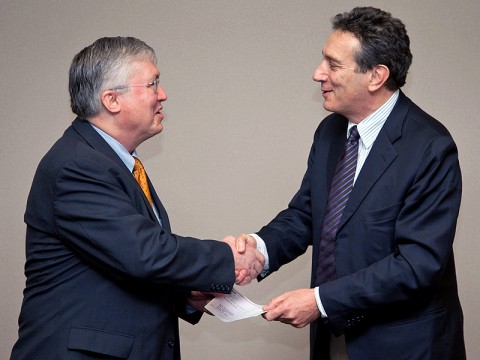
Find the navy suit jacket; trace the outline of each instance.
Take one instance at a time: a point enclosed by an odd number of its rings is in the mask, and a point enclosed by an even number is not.
[[[77,118],[41,161],[36,172],[28,199],[25,217],[27,226],[26,241],[26,285],[19,321],[19,338],[12,351],[11,359],[91,359],[108,358],[148,360],[180,359],[178,316],[194,324],[201,317],[197,314],[186,314],[186,298],[189,290],[230,292],[235,279],[233,255],[228,245],[216,241],[195,239],[176,235],[171,232],[167,214],[150,182],[153,200],[160,214],[161,226],[136,180],[118,156],[88,122]]]
[[[461,177],[456,146],[447,129],[400,93],[399,99],[379,134],[357,179],[343,214],[336,237],[335,255],[337,279],[319,287],[320,297],[329,320],[318,319],[311,326],[311,359],[329,359],[329,333],[345,334],[350,360],[464,359],[463,316],[458,297],[453,252],[452,248],[461,196]],[[336,164],[344,148],[348,120],[337,114],[332,114],[321,122],[316,132],[308,161],[308,167],[300,188],[288,207],[257,234],[265,240],[270,260],[270,270],[275,271],[282,265],[304,253],[309,245],[313,245],[313,254],[311,287],[316,286],[317,256],[330,185]]]

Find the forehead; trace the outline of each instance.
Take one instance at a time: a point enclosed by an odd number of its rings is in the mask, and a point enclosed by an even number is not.
[[[153,80],[160,75],[160,71],[154,62],[150,61],[133,61],[129,66],[130,79],[137,79],[142,80],[149,81]]]
[[[355,56],[360,48],[360,42],[351,32],[334,31],[330,36],[324,46],[322,52],[325,59],[336,61],[344,63],[346,62],[355,61]]]

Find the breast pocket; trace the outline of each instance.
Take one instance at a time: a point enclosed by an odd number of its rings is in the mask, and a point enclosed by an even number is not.
[[[373,255],[373,257],[370,262],[378,261],[381,258],[396,251],[395,242],[395,229],[398,216],[403,205],[403,203],[398,203],[385,208],[366,211],[364,211],[361,222],[363,240],[370,250],[369,253]]]

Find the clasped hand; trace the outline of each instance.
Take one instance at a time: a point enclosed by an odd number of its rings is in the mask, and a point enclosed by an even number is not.
[[[242,234],[236,239],[232,236],[228,236],[223,239],[231,248],[234,257],[235,265],[236,285],[244,285],[248,284],[260,274],[263,269],[265,258],[256,248],[256,241],[247,235]],[[244,241],[239,241],[239,238],[246,240]]]
[[[232,236],[227,236],[222,240],[230,246],[234,257],[235,267],[235,274],[236,278],[235,283],[238,285],[244,285],[249,284],[252,280],[258,276],[263,269],[265,258],[260,252],[256,250],[256,242],[253,238],[243,234],[242,234],[236,239]],[[207,292],[192,291],[186,302],[198,311],[206,312],[205,307],[213,298],[224,296],[224,294]]]

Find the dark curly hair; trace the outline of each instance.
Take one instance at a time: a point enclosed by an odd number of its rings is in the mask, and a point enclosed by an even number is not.
[[[332,27],[334,31],[339,31],[352,33],[360,42],[361,49],[356,55],[356,60],[360,72],[365,72],[380,64],[387,66],[390,72],[390,76],[385,85],[389,90],[397,90],[405,84],[407,74],[412,61],[412,55],[410,51],[410,41],[405,26],[402,21],[394,17],[389,13],[373,7],[357,7],[348,12],[336,15],[332,20]]]

